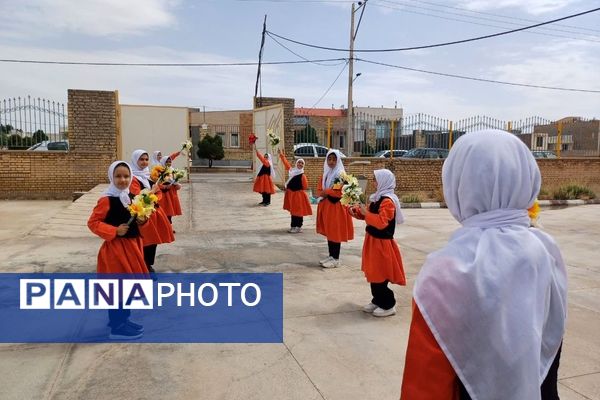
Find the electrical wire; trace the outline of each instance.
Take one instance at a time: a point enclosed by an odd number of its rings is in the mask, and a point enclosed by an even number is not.
[[[540,23],[502,32],[466,39],[427,45],[399,48],[377,49],[354,49],[353,52],[393,52],[414,50],[432,48],[459,44],[481,40],[505,35],[530,29],[568,19],[595,12],[600,11],[600,8],[593,9],[563,17]],[[349,52],[349,49],[336,48],[316,45],[298,41],[279,35],[269,30],[269,33],[279,38],[296,44],[323,50]]]
[[[355,58],[355,60],[371,64],[389,67],[434,75],[470,80],[491,83],[523,87],[553,90],[575,92],[600,94],[600,90],[594,90],[571,88],[557,87],[540,85],[517,83],[512,82],[480,78],[466,76],[454,74],[432,71],[396,65],[359,58]]]

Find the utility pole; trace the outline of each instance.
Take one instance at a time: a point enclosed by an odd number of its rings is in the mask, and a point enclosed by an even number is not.
[[[354,137],[353,132],[353,94],[352,90],[353,80],[353,55],[355,34],[354,31],[354,23],[355,5],[353,2],[352,5],[350,31],[349,62],[348,68],[349,72],[348,79],[348,93],[347,116],[347,154],[350,158],[352,154]]]

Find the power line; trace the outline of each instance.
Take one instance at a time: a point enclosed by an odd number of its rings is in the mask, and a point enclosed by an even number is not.
[[[505,26],[501,26],[450,17],[406,9],[405,7],[409,7],[450,15],[456,15],[462,17],[485,21],[490,21],[502,24],[506,24],[523,27],[524,23],[519,23],[469,15],[460,13],[447,12],[442,10],[438,10],[424,7],[415,6],[403,3],[388,1],[384,0],[380,0],[381,2],[396,5],[401,7],[392,6],[378,3],[374,3],[373,5],[378,7],[401,11],[403,12],[437,18],[446,20],[462,22],[476,25],[504,29],[508,28]],[[526,31],[526,33],[572,39],[600,43],[600,40],[596,40],[550,33],[533,31]],[[579,35],[585,35],[595,37],[599,37],[599,35],[593,34],[541,27],[540,29],[555,32],[564,32]]]
[[[123,62],[119,63],[115,62],[86,62],[64,61],[34,60],[12,59],[0,59],[0,62],[9,63],[40,64],[65,65],[103,66],[122,66],[145,67],[204,67],[227,66],[257,66],[259,62],[214,63],[131,63]],[[304,60],[262,62],[263,65],[303,64],[320,62],[345,61],[347,58],[330,58],[326,59]]]
[[[268,37],[271,39],[279,45],[291,53],[304,60],[321,66],[335,66],[340,65],[345,62],[345,59],[342,59],[341,61],[334,64],[326,64],[312,61],[301,55],[295,52],[283,44],[274,37],[272,36],[267,32]]]
[[[590,10],[570,15],[552,20],[524,27],[502,32],[476,37],[467,39],[428,45],[399,48],[377,49],[368,49],[354,50],[354,52],[392,52],[414,50],[432,48],[464,43],[491,38],[526,30],[545,25],[591,13],[599,11],[600,8],[595,8]],[[349,49],[345,49],[321,46],[302,42],[287,38],[270,31],[270,34],[274,35],[281,39],[304,46],[325,50],[334,51],[349,52]]]
[[[491,83],[523,87],[564,91],[574,92],[593,93],[600,94],[600,90],[593,90],[570,88],[548,86],[518,83],[503,81],[481,78],[472,77],[440,72],[431,71],[420,69],[407,67],[369,60],[359,58],[355,58],[355,60],[377,65],[389,67],[434,75],[470,80]]]
[[[450,6],[443,4],[429,1],[419,0],[409,0],[414,2],[426,4],[438,7],[453,9],[477,14],[517,20],[536,23],[541,21],[529,19],[498,14],[480,11],[472,10],[465,8],[458,7],[454,6]],[[600,32],[600,30],[584,27],[580,27],[571,25],[561,24],[555,24],[558,26],[576,29],[581,30],[585,30],[595,32]],[[391,0],[388,2],[392,2]]]
[[[317,104],[319,104],[321,101],[328,93],[337,81],[348,65],[349,61],[346,61],[345,65],[343,67],[335,79],[332,83],[319,99],[315,102],[311,108],[315,108]]]

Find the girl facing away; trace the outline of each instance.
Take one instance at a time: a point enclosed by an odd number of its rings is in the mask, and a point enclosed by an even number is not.
[[[353,217],[365,220],[367,225],[362,254],[362,269],[371,287],[372,298],[371,302],[363,307],[363,311],[378,317],[384,317],[396,314],[394,293],[388,286],[388,282],[404,286],[406,282],[402,259],[399,248],[394,238],[396,226],[404,222],[399,200],[394,191],[396,184],[395,174],[386,169],[374,170],[374,175],[377,186],[376,192],[370,196],[370,202],[367,208],[363,205],[351,207],[349,211]]]
[[[442,178],[445,201],[452,216],[462,225],[443,248],[428,255],[417,277],[413,294],[413,315],[409,334],[401,396],[402,400],[465,400],[469,399],[512,400],[558,400],[557,374],[567,309],[567,281],[565,265],[558,247],[550,235],[531,227],[527,209],[532,206],[540,190],[541,178],[538,166],[529,149],[514,135],[498,129],[467,133],[457,140],[443,166]]]

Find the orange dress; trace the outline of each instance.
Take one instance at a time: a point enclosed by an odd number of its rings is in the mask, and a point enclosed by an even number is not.
[[[110,203],[109,198],[105,196],[99,199],[89,219],[87,224],[90,230],[104,240],[97,257],[97,273],[124,274],[148,274],[143,254],[143,242],[141,236],[131,237],[123,237],[117,236],[117,227],[104,222],[110,210]]]
[[[172,227],[167,218],[164,212],[160,206],[160,202],[162,197],[162,192],[158,191],[156,194],[159,200],[159,206],[146,223],[140,226],[140,232],[143,240],[144,246],[173,242],[175,239],[172,231]],[[133,177],[130,187],[130,193],[135,195],[139,194],[143,187],[140,181],[135,177]]]
[[[160,205],[163,209],[166,216],[177,216],[182,215],[182,212],[178,194],[179,187],[175,185],[161,185],[162,198],[160,202]]]
[[[334,199],[334,202],[326,198],[320,201],[317,208],[317,214],[316,229],[317,233],[326,236],[328,241],[340,243],[353,240],[354,236],[354,230],[352,218],[347,211],[347,207],[343,205],[335,199],[341,199],[342,195],[341,189],[335,189],[329,188],[324,191],[327,196]],[[320,177],[318,183],[318,192],[323,191],[322,184],[322,177]]]
[[[363,246],[362,257],[362,269],[368,282],[373,283],[380,283],[388,280],[392,283],[400,285],[406,285],[406,281],[402,259],[397,243],[394,238],[388,239],[377,238],[366,232]],[[367,211],[366,217],[359,213],[358,219],[364,219],[367,224],[378,229],[384,229],[395,218],[396,208],[394,202],[388,198],[384,198],[380,205],[378,214]]]
[[[417,306],[413,300],[413,312],[408,341],[401,393],[401,400],[459,400],[459,380],[453,368],[432,333]]]
[[[303,216],[312,215],[312,210],[308,196],[305,191],[308,189],[308,181],[305,175],[302,173],[301,180],[301,190],[294,190],[287,188],[286,189],[284,197],[283,209],[289,211],[292,216],[303,217]],[[279,154],[286,170],[290,170],[291,166],[286,158],[284,154]]]
[[[253,191],[259,193],[264,193],[275,194],[275,187],[272,180],[270,173],[266,173],[256,177],[253,188]],[[266,159],[257,151],[257,155],[264,167],[268,168],[272,168],[268,160]]]

